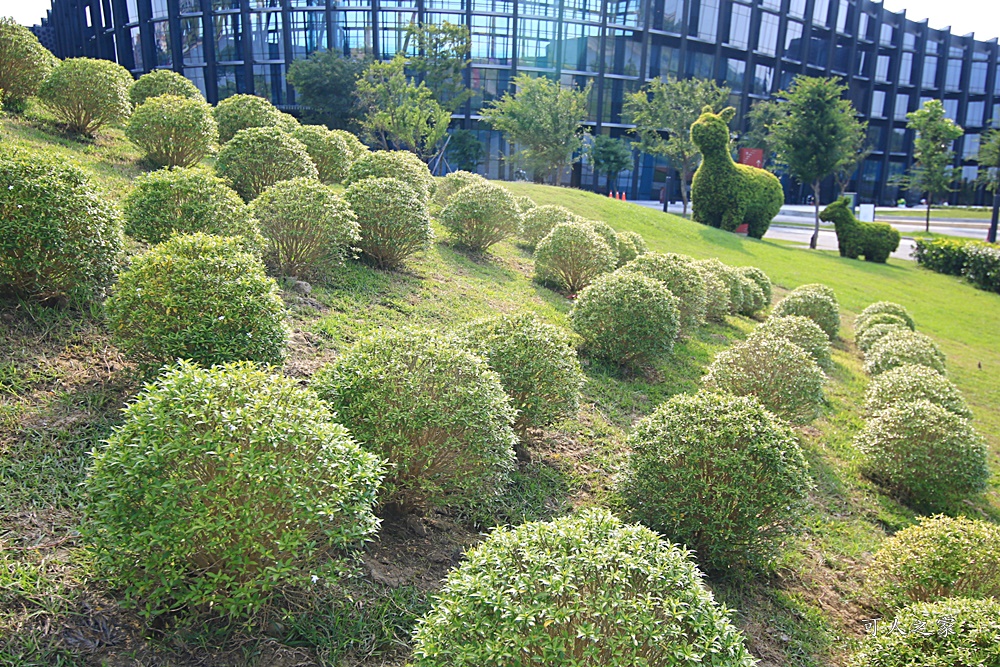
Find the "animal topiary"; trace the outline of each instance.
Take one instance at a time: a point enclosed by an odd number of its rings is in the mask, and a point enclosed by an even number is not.
[[[572,329],[584,339],[586,350],[592,355],[623,366],[639,367],[672,350],[677,333],[679,316],[676,297],[660,281],[632,271],[616,272],[600,277],[581,292],[569,316]]]
[[[126,408],[124,422],[96,452],[85,484],[88,499],[86,528],[99,568],[108,579],[120,585],[145,614],[153,616],[186,608],[193,613],[212,609],[233,619],[244,619],[265,606],[273,591],[283,584],[308,585],[312,579],[335,579],[337,562],[329,557],[359,546],[379,528],[372,510],[383,466],[377,457],[362,450],[323,402],[276,369],[263,369],[245,361],[204,369],[183,360],[173,365]]]
[[[901,238],[899,232],[887,223],[861,222],[856,219],[850,209],[850,199],[842,198],[828,205],[820,214],[820,219],[827,222],[833,222],[838,240],[839,252],[841,256],[856,259],[862,254],[868,262],[885,263],[892,252],[898,248]]]
[[[182,358],[205,366],[239,360],[248,360],[271,364],[282,363],[288,333],[284,323],[284,306],[275,281],[267,276],[260,258],[246,251],[243,239],[198,234],[174,236],[134,259],[132,264],[121,276],[114,292],[106,304],[109,328],[116,344],[123,352],[144,364],[154,366]]]
[[[891,369],[873,378],[867,390],[866,397],[865,412],[870,416],[899,402],[921,399],[927,400],[967,419],[971,419],[973,415],[957,387],[953,383],[936,371],[923,365],[907,364]]]
[[[126,136],[145,153],[147,160],[159,167],[187,167],[197,163],[214,149],[218,138],[217,126],[212,114],[212,107],[202,99],[169,95],[161,95],[150,98],[137,107],[130,117],[125,130]]]
[[[989,477],[986,445],[966,419],[926,400],[897,402],[874,415],[855,439],[855,445],[863,455],[862,472],[901,501],[921,510],[945,510],[955,503],[984,489]]]
[[[520,231],[521,215],[513,195],[503,186],[481,179],[481,182],[473,182],[452,195],[438,217],[443,226],[447,229],[453,243],[476,252],[484,252],[500,241],[516,235]]]
[[[702,583],[700,575],[686,551],[667,542],[643,526],[624,524],[604,509],[588,509],[572,517],[499,528],[467,554],[463,563],[449,574],[430,611],[419,621],[414,634],[413,667],[458,667],[550,665],[582,667],[622,667],[700,664],[721,667],[751,667],[755,662],[739,633]]]
[[[312,385],[364,447],[385,459],[392,466],[387,474],[380,503],[392,512],[406,512],[432,505],[446,505],[494,493],[502,488],[513,466],[516,437],[511,427],[515,413],[496,373],[482,359],[468,350],[458,339],[423,331],[380,332],[360,341],[313,377]]]
[[[886,301],[880,301],[871,304],[864,309],[857,317],[855,323],[855,331],[858,333],[867,326],[871,318],[879,315],[888,314],[900,318],[910,330],[915,330],[915,322],[905,307],[895,303]]]
[[[377,151],[363,154],[351,164],[344,185],[350,185],[366,178],[395,178],[409,185],[422,199],[426,204],[436,188],[436,182],[426,165],[414,154],[408,151]]]
[[[718,114],[713,113],[711,107],[706,106],[698,119],[691,127],[691,140],[697,145],[704,158],[692,180],[691,191],[692,220],[728,231],[734,231],[743,224],[748,224],[748,236],[761,239],[784,202],[784,194],[779,179],[765,170],[735,163],[731,157],[729,123],[735,115],[735,109],[728,107]]]
[[[822,368],[830,368],[832,364],[830,345],[829,339],[820,327],[812,320],[806,317],[794,315],[769,318],[754,329],[750,336],[752,338],[767,336],[784,338],[799,346]]]
[[[702,275],[690,261],[686,261],[678,255],[667,255],[659,253],[648,253],[635,258],[620,270],[637,272],[660,281],[676,297],[679,313],[678,334],[685,337],[693,335],[704,322],[707,298],[705,283]]]
[[[980,600],[954,598],[935,603],[916,603],[906,608],[888,623],[880,618],[878,629],[866,635],[857,651],[848,663],[849,667],[992,667],[1000,664],[1000,601],[992,599]]]
[[[946,373],[946,360],[944,354],[930,337],[925,334],[904,330],[892,331],[881,337],[865,354],[865,371],[871,375],[876,376],[893,368],[909,364],[919,364],[933,369],[942,375]]]
[[[534,250],[539,242],[552,231],[557,224],[579,220],[578,216],[563,207],[556,205],[542,205],[530,209],[523,214],[523,220],[521,238],[527,247]]]
[[[840,324],[839,306],[830,289],[820,285],[805,285],[795,289],[787,295],[774,307],[771,317],[779,317],[790,315],[798,315],[808,317],[814,321],[827,335],[831,341],[836,339]]]
[[[251,201],[267,188],[280,181],[301,177],[317,179],[318,171],[303,143],[276,127],[254,127],[239,131],[220,151],[216,164],[216,172],[247,202]]]
[[[866,572],[866,587],[880,607],[889,609],[902,607],[914,602],[934,602],[951,597],[980,598],[994,597],[1000,599],[1000,526],[989,522],[958,517],[939,516],[920,518],[918,525],[905,528],[886,540],[875,555]]]
[[[291,134],[305,145],[308,153],[316,166],[319,180],[327,184],[339,183],[343,181],[352,162],[350,150],[341,135],[335,133],[320,125],[305,125],[296,127]]]
[[[544,284],[549,284],[569,294],[573,294],[584,288],[601,275],[613,271],[617,262],[616,252],[588,225],[576,221],[557,224],[537,245],[534,258],[535,268],[535,279]]]
[[[391,270],[400,267],[410,255],[429,246],[434,236],[425,202],[406,182],[392,178],[365,178],[350,185],[344,195],[357,217],[360,234],[358,245],[362,252],[362,259],[381,269]]]
[[[12,17],[0,17],[0,99],[5,110],[15,112],[23,111],[29,98],[37,93],[39,88],[58,61],[39,41],[30,29],[17,23]]]
[[[220,143],[228,143],[239,131],[250,128],[276,128],[286,132],[291,132],[295,128],[271,102],[259,96],[247,94],[237,94],[221,100],[214,109],[214,113],[218,126]]]
[[[104,125],[127,119],[133,109],[128,94],[134,80],[130,72],[119,64],[107,60],[87,58],[69,58],[58,63],[38,89],[38,97],[71,132],[87,136],[91,136]]]
[[[632,518],[695,551],[700,565],[713,572],[763,565],[773,557],[783,532],[797,522],[809,484],[808,467],[793,430],[753,398],[701,391],[695,395],[676,394],[635,426],[626,443],[631,453],[618,490]]]
[[[204,101],[204,96],[191,80],[178,73],[168,69],[156,69],[141,76],[131,86],[129,92],[129,98],[133,106],[137,107],[144,103],[147,99],[163,95],[172,95]]]

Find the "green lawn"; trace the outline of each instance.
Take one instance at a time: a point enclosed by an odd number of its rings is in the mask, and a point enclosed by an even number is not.
[[[931,207],[931,223],[937,222],[960,220],[990,221],[992,213],[990,209],[954,207]],[[903,218],[924,221],[926,217],[926,208],[917,208],[895,209],[882,208],[877,210],[876,215],[877,219],[886,218]]]

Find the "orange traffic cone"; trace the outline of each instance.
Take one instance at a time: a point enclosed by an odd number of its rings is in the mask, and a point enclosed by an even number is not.
[[[627,201],[627,196],[625,192],[623,190],[622,197],[622,201]]]
[[[609,190],[608,197],[610,198],[614,198],[613,192]]]

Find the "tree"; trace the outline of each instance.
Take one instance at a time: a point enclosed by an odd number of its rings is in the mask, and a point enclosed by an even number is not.
[[[444,21],[441,25],[429,24],[411,24],[406,27],[407,39],[413,39],[416,43],[418,55],[408,59],[407,65],[432,92],[439,103],[450,112],[454,112],[472,96],[472,91],[465,85],[464,72],[470,63],[471,41],[468,26],[457,25]]]
[[[720,87],[712,80],[696,79],[679,80],[668,75],[667,80],[657,79],[650,82],[640,90],[626,97],[623,113],[635,127],[631,132],[639,137],[638,147],[647,153],[666,156],[680,173],[683,210],[686,215],[689,199],[690,181],[701,160],[700,151],[690,138],[690,129],[707,105],[718,112],[728,99],[730,88]]]
[[[926,221],[925,231],[929,232],[930,211],[934,196],[953,191],[952,184],[956,177],[957,169],[953,166],[954,153],[951,149],[952,142],[964,135],[964,130],[950,119],[946,118],[943,103],[939,100],[928,100],[922,108],[907,114],[907,128],[916,132],[913,154],[914,162],[905,176],[895,181],[908,189],[924,192],[926,200]]]
[[[841,160],[837,165],[834,172],[834,179],[838,189],[838,197],[844,197],[847,188],[853,175],[857,168],[874,150],[868,142],[867,135],[867,122],[858,122],[850,125],[850,135],[847,140],[851,149],[846,152]]]
[[[740,138],[740,145],[744,147],[761,149],[764,155],[763,166],[771,171],[775,171],[775,147],[771,133],[774,125],[781,117],[782,111],[780,104],[777,100],[761,100],[753,103],[747,115],[749,123],[749,130]]]
[[[586,102],[590,92],[590,85],[583,89],[564,88],[557,82],[543,76],[534,77],[522,73],[514,79],[516,94],[509,92],[482,109],[482,118],[494,128],[504,132],[509,142],[523,147],[518,155],[532,169],[552,176],[553,184],[557,183],[563,169],[579,160],[578,151],[582,148],[583,124],[587,110]]]
[[[0,100],[6,110],[19,113],[24,110],[28,98],[35,94],[57,62],[56,58],[41,44],[36,36],[27,28],[16,23],[12,18],[0,17]]]
[[[454,163],[452,166],[456,169],[472,172],[476,171],[482,159],[483,153],[483,145],[472,131],[462,129],[453,132],[448,143],[447,151]]]
[[[980,169],[978,179],[979,183],[994,195],[991,223],[987,239],[991,244],[996,242],[998,222],[1000,215],[1000,130],[994,128],[983,135],[977,156],[977,160]]]
[[[856,154],[859,122],[852,104],[842,96],[846,88],[837,78],[808,77],[800,75],[796,77],[788,91],[778,93],[782,113],[780,118],[772,127],[772,136],[779,160],[799,183],[812,185],[815,210],[814,232],[810,241],[810,248],[816,249],[819,231],[820,186],[823,180],[832,175],[849,157]]]
[[[614,190],[613,185],[617,180],[618,174],[632,165],[632,149],[627,142],[604,135],[600,135],[595,138],[589,150],[595,173],[599,174],[603,173],[607,175],[607,182],[609,191]]]
[[[356,132],[359,127],[360,112],[356,105],[355,92],[357,79],[366,66],[364,61],[346,58],[332,50],[314,52],[307,59],[294,61],[289,67],[287,79],[295,88],[298,101],[309,109],[304,116],[307,122],[324,124],[333,129],[340,129]]]
[[[370,141],[386,150],[409,150],[425,160],[434,154],[438,144],[447,132],[451,114],[436,101],[432,92],[424,83],[417,85],[405,75],[405,60],[402,55],[398,55],[390,62],[376,62],[369,65],[357,83],[357,95],[360,107],[365,114],[361,121],[362,130]]]

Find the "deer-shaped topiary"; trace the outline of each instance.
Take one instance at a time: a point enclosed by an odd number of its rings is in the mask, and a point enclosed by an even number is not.
[[[827,222],[833,222],[837,236],[840,255],[856,260],[861,254],[869,262],[885,263],[890,254],[898,248],[900,241],[900,233],[887,223],[862,222],[857,220],[850,209],[850,199],[842,198],[828,205],[820,214],[820,219]]]
[[[691,128],[691,138],[703,154],[703,160],[693,178],[691,191],[692,216],[695,221],[728,231],[734,231],[745,222],[748,226],[748,237],[762,238],[784,202],[784,193],[779,180],[766,170],[735,163],[731,155],[728,122],[735,116],[735,109],[729,106],[718,114],[713,113],[711,107],[705,106],[701,115]]]

